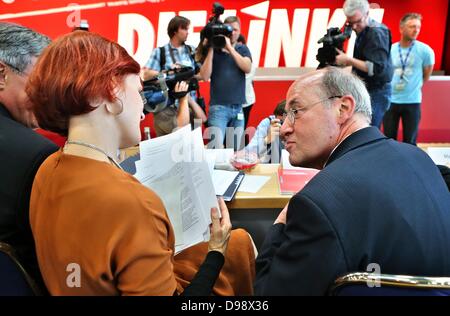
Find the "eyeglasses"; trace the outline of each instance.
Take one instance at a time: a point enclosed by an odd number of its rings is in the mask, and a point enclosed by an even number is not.
[[[358,20],[353,22],[352,22],[347,19],[347,23],[345,23],[351,26],[355,25],[359,25],[368,17],[365,15],[363,16]]]
[[[322,103],[322,102],[336,98],[340,98],[343,96],[333,96],[323,99],[320,100],[307,106],[301,108],[293,109],[288,110],[283,116],[283,118],[287,118],[290,124],[293,125],[295,124],[295,120],[298,113],[304,114],[307,111],[313,107],[317,104]]]

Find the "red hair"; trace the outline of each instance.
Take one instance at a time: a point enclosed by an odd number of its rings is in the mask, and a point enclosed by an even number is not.
[[[29,98],[33,105],[33,110],[40,127],[66,136],[68,132],[68,123],[71,116],[84,114],[94,110],[91,104],[101,98],[113,103],[116,99],[114,90],[123,83],[124,76],[131,74],[139,74],[140,66],[126,51],[123,47],[99,35],[84,31],[75,31],[59,38],[48,46],[44,51],[37,62],[29,78],[26,90]]]

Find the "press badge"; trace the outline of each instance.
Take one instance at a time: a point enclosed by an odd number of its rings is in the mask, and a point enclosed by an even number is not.
[[[237,120],[244,120],[244,115],[241,111],[241,113],[238,113],[237,116]]]
[[[402,75],[399,82],[398,83],[394,85],[394,89],[397,91],[403,91],[405,88],[408,81],[405,77],[406,76]]]
[[[405,89],[406,83],[402,81],[394,85],[394,89],[397,91],[403,91]]]

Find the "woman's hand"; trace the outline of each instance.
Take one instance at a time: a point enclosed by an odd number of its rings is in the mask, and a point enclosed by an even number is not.
[[[218,210],[215,208],[211,208],[211,218],[212,222],[210,226],[210,240],[208,246],[208,251],[217,251],[225,255],[227,248],[231,232],[232,225],[231,224],[228,210],[223,198],[219,198],[218,200],[221,213],[222,217],[220,218]]]

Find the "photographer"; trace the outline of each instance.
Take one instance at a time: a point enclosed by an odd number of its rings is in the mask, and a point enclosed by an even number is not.
[[[348,56],[340,50],[336,58],[336,64],[343,66],[353,66],[353,72],[363,79],[365,82],[371,98],[372,108],[372,118],[371,125],[379,128],[381,124],[384,114],[388,109],[390,105],[391,87],[390,83],[393,75],[393,69],[390,57],[391,42],[391,33],[387,27],[369,18],[369,5],[367,0],[346,0],[343,7],[348,22],[357,34],[353,58]]]
[[[189,94],[186,95],[178,99],[178,107],[168,106],[163,110],[159,112],[155,113],[154,127],[157,137],[166,135],[172,133],[176,128],[185,126],[190,123],[190,113],[188,101]],[[181,81],[176,84],[174,90],[175,93],[180,93],[188,91],[188,85],[185,81]]]
[[[176,16],[169,22],[167,31],[170,41],[165,45],[154,49],[150,58],[147,62],[142,71],[143,80],[147,80],[157,76],[159,72],[164,72],[174,68],[187,67],[191,67],[195,69],[196,64],[193,56],[194,52],[194,48],[185,43],[189,34],[188,31],[190,24],[190,20],[181,16]],[[181,103],[172,100],[171,104],[165,109],[155,114],[155,125],[161,124],[165,125],[165,132],[168,126],[164,121],[175,121],[179,122],[174,127],[180,127],[189,124],[190,118],[189,112],[179,110]],[[201,119],[202,123],[206,122],[206,115],[204,111],[196,101],[194,90],[187,96],[187,101],[194,118]],[[158,136],[160,136],[157,125],[155,126]]]
[[[286,100],[283,100],[277,104],[273,112],[273,114],[261,120],[257,127],[256,131],[249,144],[245,147],[245,151],[251,152],[255,152],[262,163],[280,163],[281,153],[282,149],[284,149],[284,144],[279,140],[280,130],[286,116],[285,108],[286,104]]]
[[[209,132],[215,136],[208,145],[210,147],[221,147],[223,143],[227,127],[239,128],[243,135],[244,125],[244,118],[242,106],[246,102],[245,93],[245,74],[250,72],[252,63],[249,49],[244,45],[236,43],[240,33],[240,20],[235,16],[230,16],[223,23],[230,25],[232,29],[231,38],[225,36],[225,47],[221,49],[214,49],[207,39],[204,40],[203,45],[209,45],[207,55],[200,70],[200,74],[203,80],[207,81],[211,78],[210,98],[211,96],[208,120],[208,124],[211,129]],[[234,147],[239,149],[243,138],[238,136],[238,140]]]

